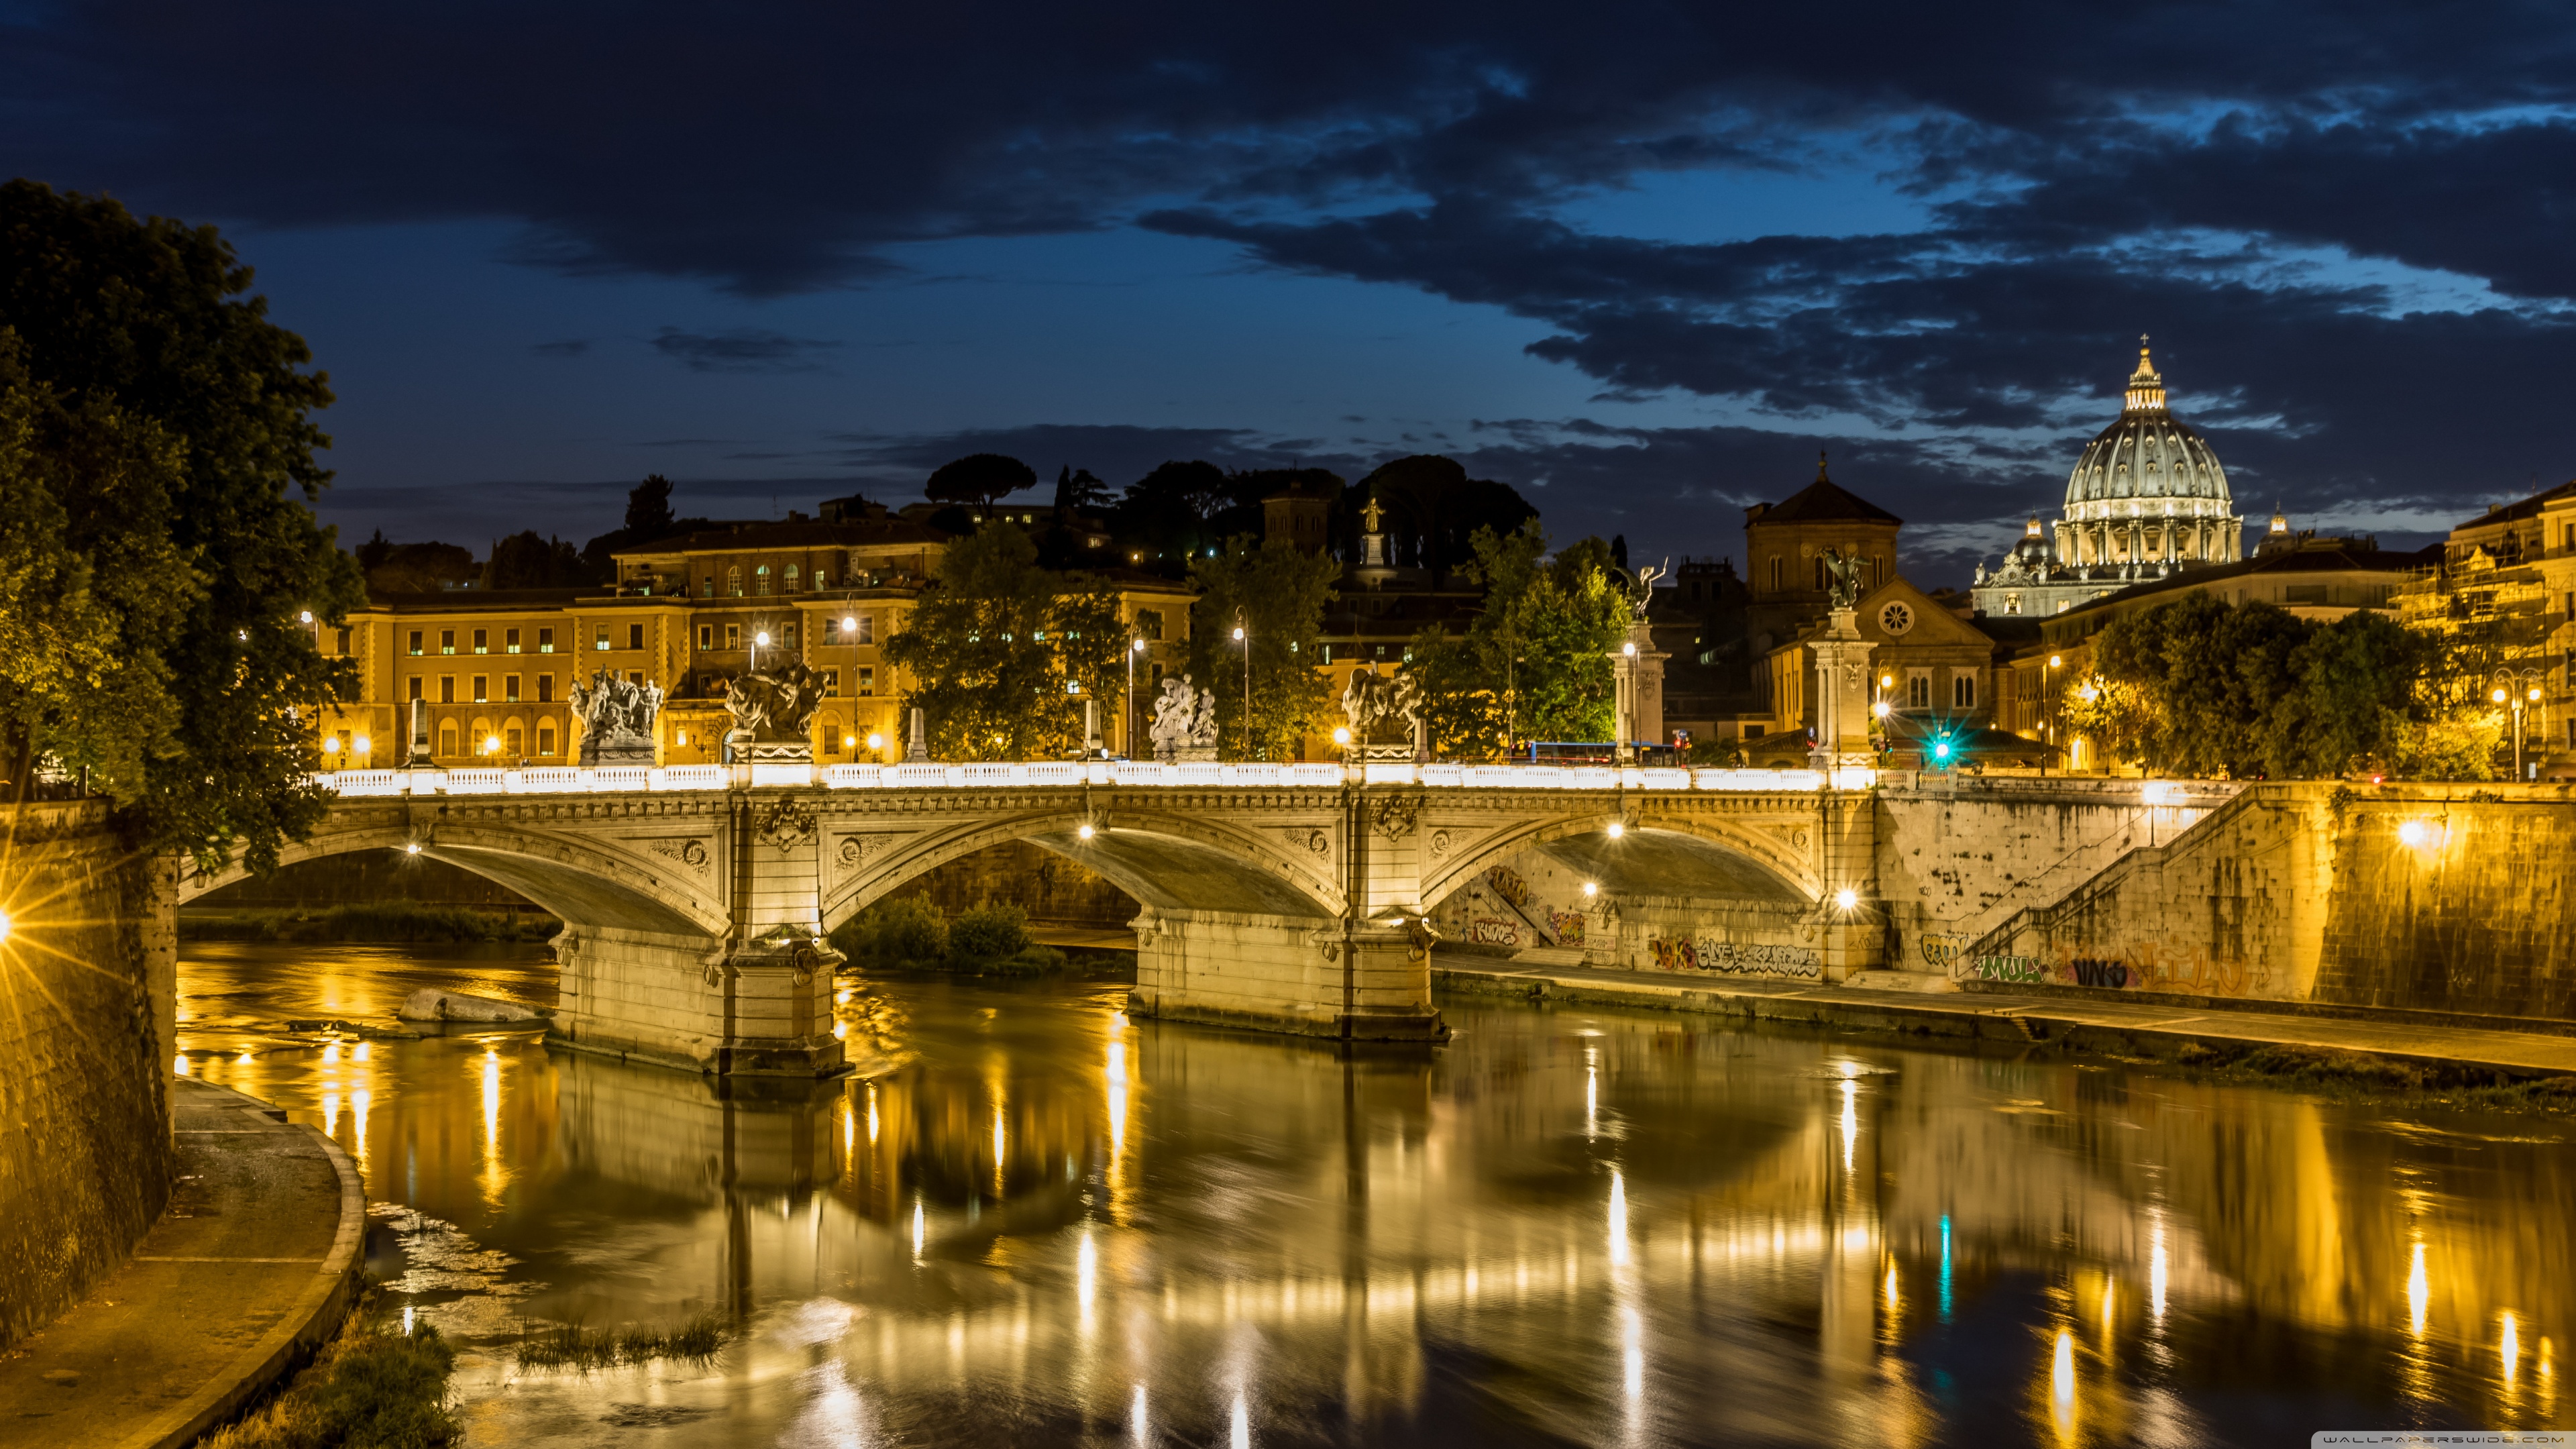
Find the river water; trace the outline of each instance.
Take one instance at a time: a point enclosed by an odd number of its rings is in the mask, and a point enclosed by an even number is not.
[[[1114,982],[1003,986],[914,979],[851,982],[839,1012],[861,1074],[806,1091],[725,1100],[701,1078],[567,1054],[512,1032],[314,1046],[275,1033],[289,1017],[379,1017],[421,984],[552,1004],[552,973],[541,947],[439,957],[411,948],[189,944],[180,976],[187,1070],[277,1102],[332,1135],[362,1167],[377,1220],[370,1263],[396,1280],[381,1312],[432,1321],[464,1346],[455,1386],[475,1445],[1306,1444],[2304,1445],[2315,1429],[2556,1426],[2576,1303],[2576,1126],[2562,1119],[2339,1103],[2144,1067],[1901,1046],[1890,1039],[1734,1029],[1710,1018],[1449,1000],[1450,1046],[1345,1059],[1327,1045],[1125,1020]],[[711,1313],[730,1335],[716,1357],[593,1370],[520,1368],[513,1349],[527,1326],[667,1327]]]

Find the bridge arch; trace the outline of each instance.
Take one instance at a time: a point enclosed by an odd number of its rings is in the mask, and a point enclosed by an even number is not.
[[[1690,810],[1660,809],[1648,804],[1622,819],[1618,837],[1609,834],[1609,819],[1599,810],[1537,818],[1478,841],[1472,849],[1423,872],[1418,900],[1428,911],[1497,865],[1527,851],[1538,851],[1596,881],[1612,896],[1688,896],[1804,906],[1818,902],[1826,890],[1812,863],[1813,820],[1764,825]]]
[[[937,867],[994,846],[1024,840],[1095,871],[1148,909],[1218,912],[1325,919],[1339,917],[1343,894],[1330,883],[1330,860],[1293,853],[1261,835],[1203,818],[1164,812],[1121,810],[1105,815],[1063,807],[938,828],[904,840],[877,856],[869,856],[823,894],[823,925],[828,931],[900,887]]]
[[[655,934],[714,944],[730,929],[723,904],[696,881],[679,878],[688,867],[625,854],[594,838],[503,821],[434,821],[413,816],[398,807],[372,810],[339,807],[311,837],[288,843],[280,853],[280,865],[376,849],[405,850],[458,867],[507,887],[575,926]],[[213,874],[182,872],[178,899],[182,906],[249,877],[239,858]]]

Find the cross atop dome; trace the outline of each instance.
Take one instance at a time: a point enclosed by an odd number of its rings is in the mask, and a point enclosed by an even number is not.
[[[2164,411],[2166,404],[2162,380],[2151,362],[2147,334],[2141,334],[2138,366],[2129,379],[2125,400],[2125,411]]]

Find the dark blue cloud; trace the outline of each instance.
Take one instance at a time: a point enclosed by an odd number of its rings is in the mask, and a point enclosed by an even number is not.
[[[665,325],[650,342],[657,351],[699,372],[778,372],[819,370],[823,365],[816,354],[841,346],[836,340],[791,337],[763,329],[743,328],[717,333],[696,333]]]

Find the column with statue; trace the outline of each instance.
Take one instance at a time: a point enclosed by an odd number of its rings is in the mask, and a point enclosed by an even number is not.
[[[1621,764],[1634,763],[1637,745],[1666,745],[1662,692],[1664,663],[1670,656],[1656,648],[1648,618],[1654,580],[1669,573],[1669,559],[1664,567],[1612,570],[1626,594],[1631,616],[1618,651],[1611,656],[1614,670],[1616,756]]]
[[[1862,586],[1862,560],[1829,547],[1821,554],[1830,582],[1828,618],[1824,627],[1807,641],[1816,661],[1813,718],[1815,745],[1811,752],[1811,767],[1823,771],[1869,768],[1875,762],[1870,739],[1871,715],[1868,695],[1869,661],[1874,645],[1857,630],[1856,602]]]

